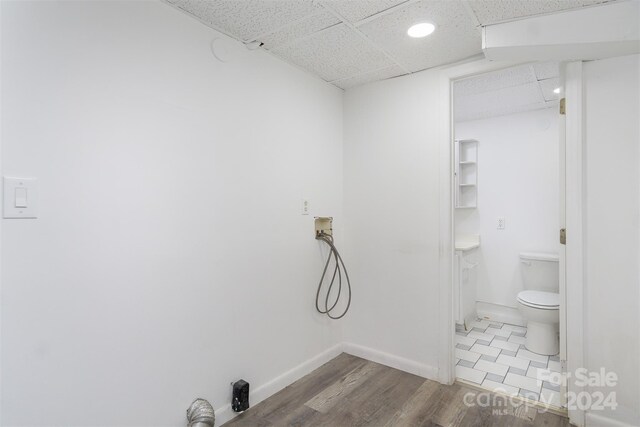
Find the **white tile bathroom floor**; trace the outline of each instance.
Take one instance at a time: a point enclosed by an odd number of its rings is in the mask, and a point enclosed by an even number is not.
[[[528,351],[524,346],[527,328],[486,320],[477,320],[471,324],[472,329],[466,332],[458,325],[456,329],[456,378],[482,387],[489,390],[511,395],[516,395],[555,406],[561,408],[559,376],[551,373],[560,373],[559,356],[544,356]]]

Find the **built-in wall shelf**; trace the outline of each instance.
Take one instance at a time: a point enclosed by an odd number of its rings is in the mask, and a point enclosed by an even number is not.
[[[464,140],[455,140],[455,176],[456,194],[455,207],[461,209],[471,209],[477,207],[477,192],[478,158],[478,140],[466,139]]]

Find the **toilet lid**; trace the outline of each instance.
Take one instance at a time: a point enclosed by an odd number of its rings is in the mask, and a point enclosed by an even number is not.
[[[554,309],[559,307],[559,294],[550,292],[527,290],[519,293],[517,299],[522,303],[526,305],[539,308],[550,309]]]

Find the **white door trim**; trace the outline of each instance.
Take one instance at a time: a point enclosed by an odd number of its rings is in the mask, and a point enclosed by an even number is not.
[[[565,96],[567,105],[566,120],[566,227],[568,232],[566,251],[566,298],[572,302],[566,307],[567,370],[572,371],[585,365],[583,330],[584,317],[583,286],[583,168],[582,157],[583,143],[582,130],[583,124],[582,61],[566,64]],[[452,175],[453,161],[452,149],[453,129],[452,81],[458,79],[509,67],[524,63],[511,61],[491,62],[483,60],[444,69],[440,72],[439,178],[440,224],[439,249],[440,253],[439,284],[438,379],[441,383],[450,384],[455,380],[454,345],[455,329],[453,307],[453,277],[454,241],[453,218],[454,213]],[[584,426],[584,411],[569,410],[570,422],[580,427]],[[573,385],[569,384],[569,392],[579,392]]]
[[[523,62],[480,60],[459,65],[441,70],[439,80],[440,97],[439,138],[439,204],[440,208],[439,241],[439,252],[440,256],[439,271],[439,301],[438,356],[438,381],[445,384],[451,384],[455,381],[454,362],[454,339],[455,331],[453,307],[453,286],[454,234],[453,226],[454,198],[452,181],[453,155],[453,128],[452,81],[458,79],[510,67],[521,64]]]
[[[584,295],[583,291],[584,275],[583,240],[584,232],[583,214],[584,200],[583,147],[583,98],[582,61],[576,61],[565,64],[566,132],[565,136],[566,146],[566,156],[565,172],[566,186],[565,213],[567,234],[566,255],[566,299],[572,303],[566,305],[566,348],[567,372],[574,373],[576,369],[586,366],[584,341]],[[570,422],[579,427],[585,426],[585,411],[576,409],[569,409]],[[583,387],[577,387],[572,381],[568,381],[568,392],[576,394],[583,390]]]

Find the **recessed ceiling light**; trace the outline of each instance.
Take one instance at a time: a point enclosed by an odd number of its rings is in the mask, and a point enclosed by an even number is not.
[[[555,94],[559,94],[561,89],[559,88],[561,87],[558,87],[553,90],[553,91]]]
[[[408,29],[407,34],[411,37],[416,38],[420,38],[425,37],[433,33],[435,29],[435,25],[431,23],[425,22],[423,23],[419,23],[412,26]]]

